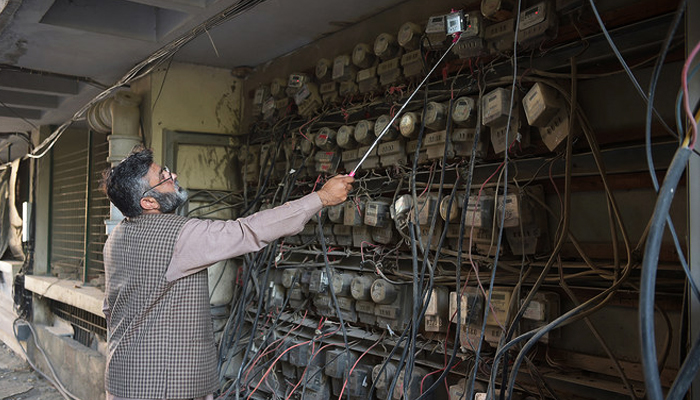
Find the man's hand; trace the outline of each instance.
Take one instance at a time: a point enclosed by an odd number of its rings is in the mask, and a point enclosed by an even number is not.
[[[317,193],[322,201],[323,206],[331,206],[339,204],[343,202],[347,199],[348,193],[353,189],[352,184],[355,180],[354,178],[347,175],[337,175],[327,181]]]

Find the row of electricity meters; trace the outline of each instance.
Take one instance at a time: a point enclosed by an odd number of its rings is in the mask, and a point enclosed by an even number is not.
[[[537,83],[520,99],[515,92],[511,101],[511,89],[497,88],[484,95],[479,108],[474,98],[466,96],[455,99],[450,110],[448,102],[429,102],[424,111],[411,111],[402,115],[391,124],[392,116],[388,114],[381,115],[375,120],[362,120],[354,124],[343,125],[338,128],[324,127],[305,135],[299,146],[302,155],[307,157],[307,170],[318,173],[333,174],[339,169],[353,171],[361,159],[368,154],[359,171],[414,165],[420,127],[424,124],[427,130],[416,163],[421,164],[440,159],[446,154],[449,160],[456,157],[469,158],[473,153],[478,160],[486,157],[488,152],[488,138],[496,154],[503,152],[517,141],[519,149],[527,146],[530,139],[530,127],[536,128],[543,142],[553,152],[570,133],[569,110],[561,96],[552,88],[542,83]],[[282,145],[281,149],[269,143],[261,146],[251,146],[239,154],[239,160],[246,170],[249,183],[256,182],[261,168],[266,168],[275,157],[279,162],[291,157],[284,152],[293,152],[294,148]],[[483,126],[482,133],[475,142],[478,116]],[[382,141],[370,151],[372,144],[383,131]],[[453,123],[449,133],[446,129],[450,116]],[[285,173],[285,166],[279,164],[280,173]],[[527,124],[522,120],[521,111],[526,116]]]
[[[287,295],[291,309],[298,309],[308,302],[313,304],[316,315],[339,320],[337,311],[345,322],[365,324],[394,332],[401,332],[410,324],[414,298],[410,282],[399,283],[376,277],[372,274],[364,274],[336,269],[329,278],[325,271],[317,269],[286,268],[278,272],[275,282],[271,283],[267,307],[271,310],[282,306]],[[474,351],[481,335],[486,299],[490,299],[484,339],[488,344],[497,345],[520,303],[513,301],[513,287],[496,287],[491,291],[471,286],[463,288],[460,293],[443,286],[437,286],[432,289],[421,325],[422,331],[447,333],[449,324],[460,322],[460,345],[464,351]],[[529,331],[545,325],[560,315],[559,295],[555,292],[541,291],[536,293],[524,311],[520,324],[520,331]],[[546,343],[557,336],[547,335],[541,340]],[[331,294],[331,286],[337,300],[337,309]],[[558,331],[552,331],[552,335],[556,335]]]
[[[253,100],[253,113],[268,119],[288,109],[292,99],[298,108],[298,114],[309,117],[322,103],[330,104],[353,95],[372,93],[382,88],[388,88],[418,77],[424,73],[424,58],[421,46],[433,49],[445,48],[450,40],[457,40],[452,51],[461,58],[469,58],[513,50],[515,34],[515,21],[512,6],[508,11],[504,1],[497,6],[482,3],[481,11],[464,12],[460,11],[430,17],[425,25],[409,22],[404,23],[396,34],[385,32],[378,35],[372,43],[357,43],[351,52],[330,58],[322,58],[316,62],[313,76],[303,73],[292,73],[286,78],[276,78],[268,85],[262,85],[257,88]],[[525,46],[554,34],[557,27],[556,11],[550,0],[537,3],[521,12],[518,36],[518,43]]]

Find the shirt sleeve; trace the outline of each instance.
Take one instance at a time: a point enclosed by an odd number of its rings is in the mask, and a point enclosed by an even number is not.
[[[187,221],[181,230],[173,251],[172,259],[166,272],[166,280],[171,281],[199,272],[216,262],[259,250],[276,239],[296,234],[300,232],[313,215],[319,212],[323,206],[319,196],[314,192],[300,199],[288,202],[275,208],[261,211],[247,217],[229,221],[213,220],[191,219]]]

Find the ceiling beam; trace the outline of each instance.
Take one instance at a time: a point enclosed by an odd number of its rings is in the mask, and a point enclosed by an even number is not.
[[[0,101],[9,106],[16,106],[28,108],[47,109],[54,109],[58,108],[59,102],[59,97],[54,95],[13,91],[0,89]]]
[[[0,117],[21,118],[31,120],[38,120],[41,118],[43,111],[36,109],[32,109],[12,107],[0,105]]]
[[[74,95],[79,93],[79,83],[76,79],[72,79],[59,76],[45,75],[4,69],[0,69],[0,88],[37,93],[68,95]]]
[[[191,14],[194,14],[202,11],[211,1],[209,0],[127,0],[134,3],[138,3],[158,8],[179,11]]]

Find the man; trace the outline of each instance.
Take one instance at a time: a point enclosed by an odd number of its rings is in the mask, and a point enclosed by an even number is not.
[[[106,373],[107,400],[176,399],[213,399],[212,393],[218,388],[217,357],[212,329],[206,268],[213,263],[261,249],[273,240],[300,232],[307,221],[324,206],[336,205],[346,200],[354,179],[348,176],[337,176],[329,180],[321,189],[298,200],[233,221],[187,219],[172,213],[187,199],[187,194],[178,184],[177,175],[153,162],[151,150],[144,150],[131,155],[110,171],[105,178],[106,191],[111,201],[126,217],[111,233],[104,247],[104,261],[106,276],[106,289],[104,307],[108,330],[108,351]]]

